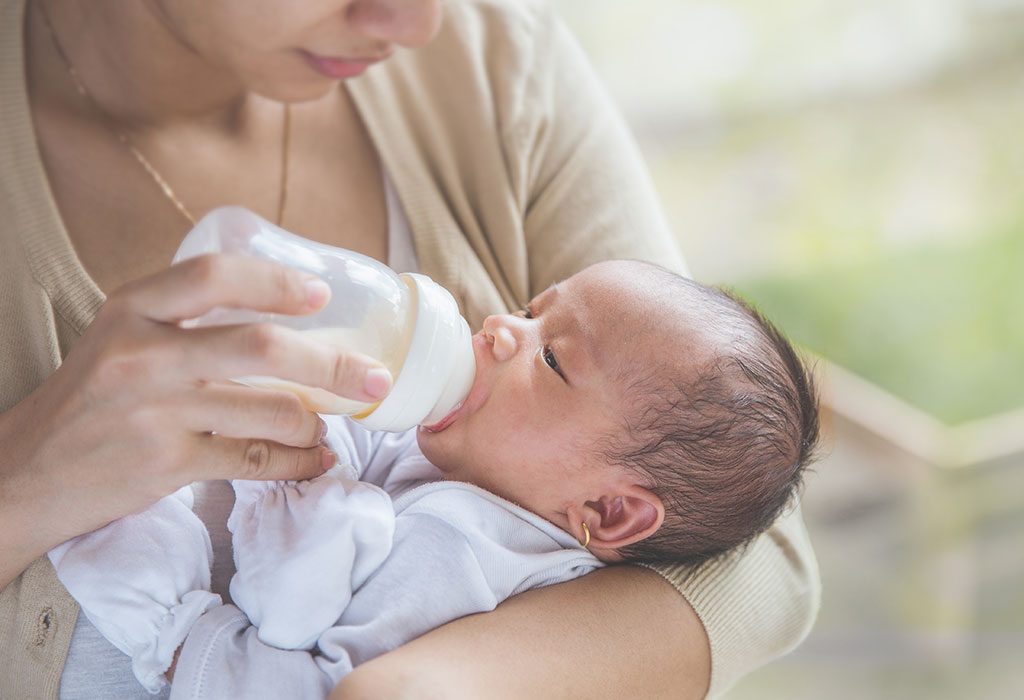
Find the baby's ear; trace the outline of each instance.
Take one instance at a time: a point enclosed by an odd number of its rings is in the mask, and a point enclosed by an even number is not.
[[[632,485],[620,489],[615,493],[602,496],[598,501],[588,501],[585,505],[585,515],[583,519],[590,529],[592,548],[617,550],[645,539],[658,530],[664,520],[665,512],[663,503],[659,497],[650,491],[638,485]]]

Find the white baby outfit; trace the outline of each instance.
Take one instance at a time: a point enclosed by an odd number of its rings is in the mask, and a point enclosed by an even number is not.
[[[441,480],[441,473],[419,452],[414,431],[399,434],[373,433],[344,418],[328,417],[328,444],[339,455],[338,466],[319,478],[302,482],[233,482],[237,499],[229,519],[237,570],[230,587],[231,597],[256,629],[209,591],[211,552],[205,526],[191,511],[191,489],[185,488],[144,511],[56,547],[50,555],[60,577],[99,632],[131,658],[134,674],[152,692],[158,692],[175,651],[203,613],[224,622],[199,657],[181,661],[203,665],[202,687],[172,687],[171,697],[325,697],[342,676],[358,665],[457,617],[493,609],[500,601],[527,589],[570,580],[602,565],[570,535],[537,515],[473,485]]]

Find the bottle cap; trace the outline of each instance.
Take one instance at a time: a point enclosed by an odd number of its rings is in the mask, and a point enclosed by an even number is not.
[[[448,291],[425,275],[405,272],[400,276],[413,292],[416,308],[415,324],[406,358],[390,392],[374,411],[357,421],[371,429],[394,431],[404,430],[419,424],[437,423],[459,405],[469,393],[476,373],[476,368],[469,326],[459,312],[457,303]]]

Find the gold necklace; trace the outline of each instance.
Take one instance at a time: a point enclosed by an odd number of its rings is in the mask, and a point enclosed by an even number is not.
[[[53,45],[71,78],[79,94],[89,102],[120,141],[131,153],[181,215],[194,227],[198,220],[180,200],[164,178],[134,144],[130,137],[104,109],[85,87],[59,40],[50,19],[45,0],[40,0],[38,4]],[[288,165],[290,145],[290,104],[284,103],[283,107],[280,182],[279,197],[276,221],[277,225],[282,225],[288,191]]]

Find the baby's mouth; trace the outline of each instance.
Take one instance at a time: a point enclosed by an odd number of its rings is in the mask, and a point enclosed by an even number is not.
[[[481,331],[473,336],[474,351],[476,359],[477,374],[467,397],[450,412],[439,421],[430,425],[422,425],[418,428],[424,432],[433,433],[441,432],[446,429],[464,413],[474,413],[486,399],[484,397],[488,391],[483,389],[482,380],[482,369],[484,363],[481,357],[482,349],[488,342]]]
[[[431,425],[421,425],[420,428],[426,432],[435,433],[442,431],[454,422],[460,410],[464,404],[464,401],[456,406],[453,410],[439,421]]]

